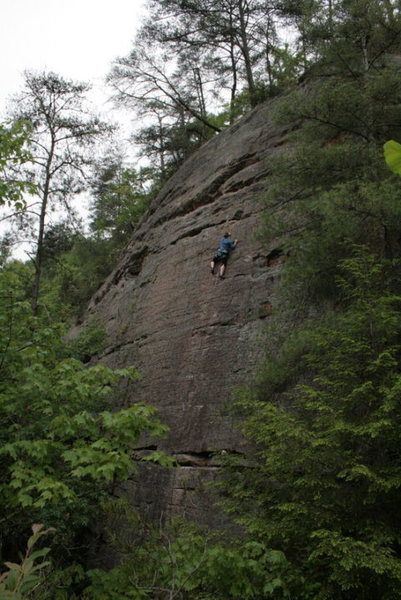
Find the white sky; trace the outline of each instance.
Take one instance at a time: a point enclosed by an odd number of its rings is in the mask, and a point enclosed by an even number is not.
[[[102,93],[103,81],[110,69],[112,61],[118,56],[124,56],[130,51],[135,33],[144,10],[145,0],[0,0],[0,112],[4,118],[7,98],[16,93],[23,87],[23,70],[53,71],[69,80],[89,82],[98,90],[97,101],[99,110],[108,110],[111,106],[102,106],[106,98],[106,93]]]

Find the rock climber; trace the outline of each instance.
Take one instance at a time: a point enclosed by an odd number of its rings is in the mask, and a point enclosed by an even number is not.
[[[220,241],[219,247],[213,258],[211,262],[211,272],[213,276],[215,272],[215,267],[217,263],[221,263],[219,271],[219,278],[223,279],[229,255],[230,255],[231,251],[235,249],[238,243],[238,240],[231,241],[230,232],[226,232]]]

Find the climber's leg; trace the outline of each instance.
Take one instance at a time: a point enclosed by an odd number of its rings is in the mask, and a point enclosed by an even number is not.
[[[224,255],[221,260],[221,264],[219,272],[219,276],[222,280],[224,277],[224,275],[227,263],[228,257],[228,255]]]

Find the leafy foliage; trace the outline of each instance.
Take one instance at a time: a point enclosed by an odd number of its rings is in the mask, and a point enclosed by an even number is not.
[[[321,3],[284,3],[283,7],[299,25],[308,71],[305,83],[281,101],[276,113],[279,122],[295,124],[285,149],[270,162],[271,186],[265,199],[267,215],[262,239],[269,242],[278,235],[287,257],[278,292],[275,325],[269,331],[275,354],[269,354],[259,378],[245,393],[239,405],[254,462],[251,469],[233,458],[223,487],[228,509],[248,530],[252,539],[283,552],[289,564],[286,581],[292,596],[301,599],[391,600],[400,597],[399,510],[401,479],[399,454],[400,438],[398,397],[401,329],[399,232],[401,225],[398,179],[387,170],[382,154],[384,141],[399,138],[400,109],[399,64],[391,55],[399,52],[400,18],[392,3],[332,1],[323,13]]]
[[[128,58],[118,60],[112,78],[118,97],[150,122],[135,138],[158,171],[136,171],[113,159],[101,164],[92,183],[93,215],[90,238],[63,226],[44,231],[41,259],[45,276],[41,296],[50,318],[32,316],[28,302],[33,268],[19,263],[7,264],[0,276],[0,415],[3,425],[0,435],[0,532],[4,555],[15,555],[32,521],[55,527],[53,560],[58,566],[40,591],[41,599],[65,600],[73,587],[82,600],[177,598],[192,600],[267,598],[296,598],[300,600],[391,600],[401,597],[399,491],[401,487],[399,405],[401,341],[400,236],[401,219],[398,178],[390,174],[381,157],[384,140],[400,139],[400,14],[396,2],[334,0],[269,3],[234,1],[207,3],[154,0],[151,13],[177,19],[149,19]],[[228,509],[245,527],[249,536],[238,541],[183,525],[141,532],[136,522],[131,539],[126,526],[117,549],[122,562],[110,571],[84,571],[92,513],[104,510],[116,483],[135,470],[134,446],[142,432],[152,437],[166,434],[151,408],[139,404],[112,413],[113,399],[138,376],[134,369],[111,370],[103,366],[83,368],[102,343],[102,331],[97,323],[73,348],[62,341],[62,326],[48,324],[56,311],[66,317],[82,307],[115,261],[116,254],[130,235],[155,189],[194,149],[263,98],[293,85],[302,68],[304,81],[276,103],[277,121],[295,124],[288,144],[271,161],[264,241],[280,235],[287,258],[278,295],[280,303],[274,342],[282,342],[280,352],[270,356],[259,378],[240,403],[252,464],[230,459],[223,490]],[[53,199],[67,199],[85,183],[61,164]],[[24,132],[5,130],[0,147],[6,157],[24,162]],[[275,25],[285,21],[296,29],[296,49],[279,44]],[[390,141],[385,152],[396,174],[398,147]],[[6,202],[20,201],[20,185],[3,193]],[[156,451],[145,458],[169,465],[167,457]],[[4,580],[11,585],[18,566],[16,562]],[[54,78],[55,90],[68,93],[61,80]],[[304,326],[293,334],[293,323],[304,319]],[[216,116],[210,109],[223,101],[224,107]],[[69,119],[67,124],[78,130],[79,123]]]
[[[14,119],[28,123],[30,128],[31,157],[25,165],[20,164],[20,168],[35,184],[32,210],[20,212],[18,216],[33,233],[35,241],[35,276],[32,294],[32,305],[35,312],[37,311],[43,263],[43,241],[47,225],[49,211],[57,206],[72,216],[70,201],[72,196],[85,189],[85,170],[92,160],[90,152],[95,142],[110,131],[110,127],[89,113],[84,96],[90,87],[85,84],[72,82],[50,72],[37,74],[30,72],[25,72],[25,90],[14,99]]]
[[[386,162],[389,167],[394,173],[401,174],[401,145],[393,140],[390,140],[384,144],[384,153]]]
[[[9,562],[4,562],[8,570],[0,575],[0,596],[1,600],[23,600],[31,595],[41,583],[41,571],[51,563],[47,561],[36,562],[40,559],[46,556],[49,552],[50,548],[45,548],[38,550],[33,550],[39,539],[53,530],[51,529],[43,530],[43,525],[36,524],[32,526],[32,534],[28,540],[26,552],[20,564]]]
[[[118,156],[108,155],[100,163],[95,166],[95,171],[92,181],[92,212],[90,222],[91,230],[102,238],[111,238],[118,248],[128,241],[134,230],[140,218],[148,208],[150,200],[154,194],[152,187],[149,183],[153,178],[153,171],[147,167],[138,171],[124,166],[122,157]]]
[[[290,258],[284,277],[290,296],[297,299],[297,305],[308,311],[311,305],[337,297],[341,293],[336,284],[337,261],[348,257],[353,244],[368,244],[379,256],[396,257],[400,254],[399,236],[400,210],[397,178],[391,175],[383,160],[383,144],[386,140],[399,138],[401,88],[398,63],[390,57],[399,50],[400,17],[385,4],[370,0],[356,3],[336,2],[330,3],[333,12],[322,12],[319,3],[313,3],[313,17],[300,11],[305,19],[304,42],[313,46],[317,52],[305,83],[285,96],[274,111],[279,123],[294,122],[288,146],[272,160],[269,190],[265,198],[266,220],[262,236],[265,240],[281,235]]]
[[[303,346],[303,353],[298,357],[304,377],[303,381],[288,381],[284,388],[277,387],[277,372],[285,371],[286,360],[279,356],[270,374],[266,371],[256,396],[243,400],[242,407],[250,416],[245,420],[244,431],[256,444],[254,466],[239,473],[235,469],[225,485],[233,514],[241,514],[241,521],[256,538],[282,551],[292,566],[290,573],[292,592],[296,598],[346,598],[350,593],[354,599],[400,598],[401,557],[399,551],[399,510],[401,479],[399,447],[401,434],[398,396],[400,383],[399,363],[401,355],[401,296],[390,291],[391,284],[400,274],[400,262],[381,262],[361,248],[353,258],[342,261],[343,276],[339,283],[346,302],[345,311],[328,315],[320,325],[303,330],[287,343],[296,351]]]
[[[43,274],[41,304],[50,310],[55,305],[57,313],[64,320],[74,317],[80,317],[91,297],[108,276],[118,260],[122,249],[129,240],[139,221],[157,191],[157,186],[151,169],[136,170],[125,166],[122,157],[108,154],[105,158],[94,166],[91,184],[91,203],[90,218],[88,224],[90,232],[85,234],[66,221],[48,227],[43,238]]]
[[[84,591],[89,600],[117,600],[163,598],[184,598],[188,600],[202,599],[207,600],[224,600],[240,598],[247,599],[253,598],[262,591],[268,597],[274,592],[280,597],[287,598],[286,585],[282,578],[286,570],[287,562],[283,554],[266,548],[263,543],[242,541],[236,544],[233,540],[221,538],[218,534],[211,534],[193,525],[177,521],[161,531],[156,528],[147,529],[143,538],[137,537],[136,541],[127,543],[125,549],[119,546],[124,556],[121,564],[108,572],[96,570],[89,573],[93,583]],[[138,522],[135,526],[138,537]]]
[[[157,421],[154,408],[139,404],[110,413],[113,394],[123,394],[123,387],[113,390],[118,380],[135,380],[139,376],[134,368],[113,370],[103,365],[87,368],[78,360],[67,354],[60,325],[42,323],[32,315],[20,273],[10,265],[0,275],[0,330],[1,334],[0,359],[1,384],[0,389],[1,440],[0,461],[1,465],[0,490],[1,503],[0,534],[13,546],[9,550],[5,544],[4,551],[14,551],[27,524],[40,520],[47,526],[56,527],[55,543],[63,547],[91,522],[94,507],[99,507],[117,481],[127,478],[135,467],[134,445],[145,430],[151,436],[164,436],[167,429]]]
[[[119,249],[111,239],[103,239],[97,236],[88,236],[78,233],[72,233],[70,240],[71,247],[66,251],[46,257],[43,274],[41,305],[51,312],[55,309],[62,321],[67,321],[72,318],[80,318],[91,297],[105,280],[115,265],[119,255]]]
[[[24,192],[34,192],[35,188],[29,180],[22,178],[17,172],[17,167],[26,162],[31,158],[28,147],[30,128],[27,122],[20,121],[16,121],[10,125],[4,124],[0,124],[0,205],[7,205],[19,210],[24,207],[24,201],[23,196]]]

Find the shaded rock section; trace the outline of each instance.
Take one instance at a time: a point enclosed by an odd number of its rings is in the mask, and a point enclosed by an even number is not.
[[[171,428],[169,438],[158,445],[176,458],[177,466],[169,471],[147,464],[141,470],[138,482],[127,482],[125,489],[133,504],[138,505],[152,518],[180,514],[214,526],[220,524],[221,516],[215,510],[206,484],[215,479],[219,468],[219,453],[229,450],[244,453],[242,442],[229,408],[233,401],[233,388],[246,382],[260,359],[264,323],[274,305],[274,287],[283,257],[281,249],[273,247],[264,252],[255,239],[261,213],[260,196],[266,188],[269,158],[283,142],[286,132],[273,129],[269,121],[268,107],[262,105],[237,124],[212,139],[190,158],[166,185],[142,221],[119,264],[91,301],[84,322],[95,318],[106,328],[108,345],[100,360],[113,367],[136,366],[142,374],[142,381],[128,384],[124,391],[125,406],[140,400],[156,406],[161,420]],[[225,229],[240,243],[230,257],[224,281],[210,275],[209,262]]]

